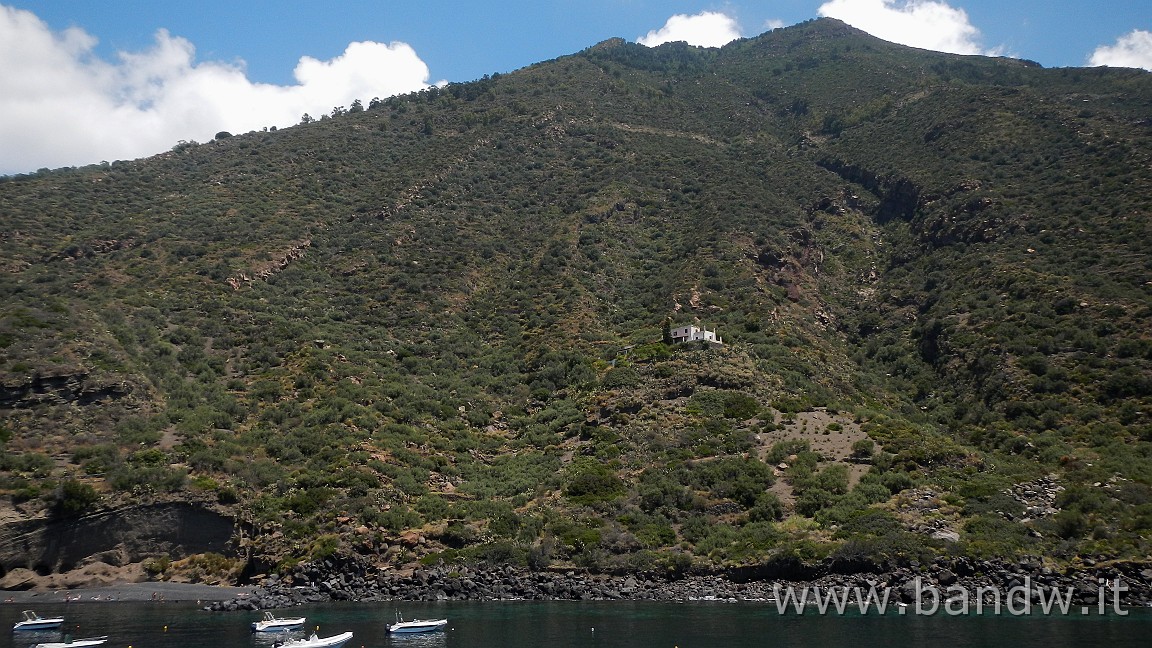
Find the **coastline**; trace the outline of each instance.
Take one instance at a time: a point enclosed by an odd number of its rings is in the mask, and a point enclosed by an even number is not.
[[[674,575],[668,573],[602,574],[567,567],[535,571],[509,566],[425,566],[380,571],[354,561],[324,561],[298,564],[290,574],[265,576],[258,585],[236,586],[160,581],[108,582],[79,587],[0,590],[0,600],[11,606],[45,603],[135,602],[191,602],[211,611],[248,611],[289,608],[305,604],[342,601],[553,600],[756,601],[772,600],[777,587],[793,588],[816,587],[828,591],[833,588],[876,587],[891,589],[895,600],[909,602],[922,583],[943,590],[953,586],[973,590],[982,587],[1064,588],[1075,593],[1076,603],[1095,604],[1099,584],[1119,578],[1124,584],[1124,604],[1139,606],[1152,605],[1152,567],[1146,563],[1122,563],[1060,573],[1029,561],[970,561],[963,559],[874,570],[824,564],[823,568],[757,569]]]
[[[0,599],[7,605],[51,603],[127,602],[186,602],[207,603],[229,600],[242,600],[253,593],[256,588],[251,587],[165,582],[132,582],[66,589],[44,590],[0,590]]]
[[[939,594],[959,588],[969,592],[1024,590],[1024,596],[1032,600],[1058,589],[1078,605],[1098,605],[1102,583],[1113,582],[1121,586],[1123,605],[1144,607],[1152,604],[1152,567],[1145,563],[1122,563],[1058,572],[1035,561],[972,561],[964,558],[952,560],[941,559],[930,564],[861,569],[862,565],[763,566],[709,573],[683,574],[655,573],[607,574],[560,567],[536,571],[510,566],[442,565],[378,571],[348,561],[341,564],[328,560],[297,565],[291,574],[266,577],[257,589],[241,598],[213,602],[204,608],[215,611],[237,611],[286,608],[307,604],[340,601],[441,601],[552,600],[749,601],[772,601],[781,589],[819,588],[824,592],[854,588],[888,590],[894,602],[912,603],[926,586]]]

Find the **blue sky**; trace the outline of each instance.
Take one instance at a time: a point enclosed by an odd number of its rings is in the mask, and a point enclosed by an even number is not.
[[[163,0],[0,0],[0,174],[139,157],[167,150],[179,140],[205,141],[221,130],[238,132],[296,123],[303,112],[319,115],[338,105],[415,90],[434,83],[467,81],[575,52],[615,35],[649,45],[675,39],[707,47],[821,16],[834,16],[887,40],[941,51],[1021,57],[1052,67],[1104,64],[1152,69],[1152,2],[1145,0],[679,0],[420,1],[354,0],[328,2],[205,0],[170,2]]]

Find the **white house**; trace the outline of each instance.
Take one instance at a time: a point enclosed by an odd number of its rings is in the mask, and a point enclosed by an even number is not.
[[[703,341],[718,344],[723,344],[722,339],[716,331],[709,331],[699,328],[693,324],[671,329],[670,334],[671,339],[674,344],[697,341]]]

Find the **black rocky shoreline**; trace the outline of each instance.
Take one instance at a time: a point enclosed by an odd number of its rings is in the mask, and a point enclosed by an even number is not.
[[[1003,604],[1014,589],[1017,605],[1021,605],[1026,587],[1035,606],[1055,588],[1063,593],[1071,589],[1075,608],[1099,609],[1101,587],[1104,592],[1106,609],[1113,610],[1113,585],[1118,581],[1126,590],[1120,592],[1120,606],[1152,606],[1152,564],[1128,562],[1106,563],[1060,572],[1044,566],[1039,560],[1002,561],[959,558],[883,569],[874,566],[831,562],[815,566],[792,563],[733,568],[717,572],[676,575],[591,573],[575,569],[552,568],[536,571],[510,566],[465,566],[447,565],[380,571],[353,563],[329,560],[299,564],[285,576],[268,576],[250,595],[212,603],[203,609],[211,611],[243,611],[288,608],[305,604],[338,601],[371,601],[624,600],[677,601],[768,601],[791,586],[797,593],[803,589],[860,588],[865,595],[873,587],[881,596],[887,588],[890,603],[915,603],[919,590],[924,607],[932,604],[928,590],[940,593],[939,604],[963,587],[974,607],[979,592],[990,603],[993,589],[1001,594]]]

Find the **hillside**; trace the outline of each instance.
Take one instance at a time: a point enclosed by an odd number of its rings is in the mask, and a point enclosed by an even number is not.
[[[199,538],[189,560],[160,563],[151,544],[67,559],[35,551],[1,557],[0,577],[18,567],[52,574],[91,560],[140,562],[159,575],[277,569],[317,556],[358,555],[380,566],[463,561],[575,566],[598,570],[707,569],[782,559],[860,559],[893,564],[944,555],[1045,557],[1062,565],[1103,558],[1148,559],[1152,534],[1152,74],[1122,69],[1045,69],[1026,61],[938,54],[887,43],[823,18],[709,50],[674,43],[652,49],[616,40],[505,75],[344,107],[289,128],[179,143],[162,156],[0,179],[0,463],[1,523],[71,527],[140,508],[188,501],[233,523],[227,551],[214,538]],[[723,346],[666,345],[662,328],[692,324],[720,332]]]

